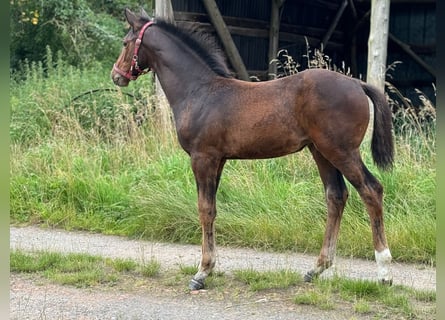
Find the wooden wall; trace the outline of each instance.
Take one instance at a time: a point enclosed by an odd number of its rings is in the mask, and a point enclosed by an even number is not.
[[[390,39],[388,45],[388,64],[399,61],[389,80],[406,95],[415,99],[414,88],[422,89],[435,103],[435,97],[432,83],[435,83],[434,71],[436,60],[435,54],[436,38],[436,5],[434,0],[392,0],[390,15]],[[258,76],[262,81],[267,78],[271,0],[215,0],[250,75]],[[281,15],[279,49],[285,49],[300,65],[300,70],[307,68],[307,41],[312,52],[316,48],[320,48],[320,43],[331,24],[343,0],[285,0]],[[344,65],[349,68],[355,77],[366,78],[367,41],[369,30],[369,18],[370,0],[348,0],[348,4],[332,35],[324,48],[324,52],[338,68]],[[210,32],[214,31],[201,0],[171,0],[177,24],[199,23]],[[416,58],[421,60],[422,66]]]

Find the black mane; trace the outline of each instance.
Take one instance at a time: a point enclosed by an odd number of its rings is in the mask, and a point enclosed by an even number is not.
[[[225,57],[215,38],[208,33],[204,32],[196,27],[186,28],[182,28],[174,25],[164,20],[157,18],[155,21],[155,25],[172,34],[180,40],[197,54],[210,68],[214,72],[218,75],[227,78],[231,78],[233,77],[226,63]]]

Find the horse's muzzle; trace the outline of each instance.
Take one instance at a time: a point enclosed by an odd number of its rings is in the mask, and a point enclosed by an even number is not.
[[[116,70],[112,70],[111,73],[111,77],[114,84],[118,86],[123,87],[128,86],[128,85],[130,81],[128,78],[124,77],[120,74],[116,72],[114,71]]]

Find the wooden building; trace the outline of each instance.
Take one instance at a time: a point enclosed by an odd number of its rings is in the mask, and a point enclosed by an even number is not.
[[[274,27],[277,31],[277,47],[271,52],[281,52],[281,58],[285,59],[283,53],[288,53],[298,65],[298,71],[308,68],[308,56],[313,56],[317,48],[327,61],[341,69],[349,69],[352,76],[366,79],[367,44],[369,32],[370,0],[216,0],[215,2],[239,54],[241,61],[250,76],[262,80],[268,79],[270,74],[271,48]],[[414,89],[422,90],[435,104],[435,88],[436,6],[436,0],[391,0],[389,27],[388,53],[387,64],[396,66],[387,73],[387,80],[397,87],[405,96],[416,100]],[[214,25],[203,0],[171,0],[175,21],[179,24],[197,23],[210,32],[215,33]],[[278,22],[273,21],[274,10],[278,10]],[[279,66],[277,73],[284,72]]]

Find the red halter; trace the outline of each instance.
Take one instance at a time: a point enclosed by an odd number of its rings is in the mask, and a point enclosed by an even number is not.
[[[145,70],[141,70],[138,64],[138,53],[142,40],[145,30],[151,25],[155,23],[153,21],[149,21],[142,27],[139,33],[138,37],[135,42],[134,52],[131,64],[130,70],[126,72],[120,69],[114,63],[113,67],[114,71],[115,71],[124,77],[130,80],[135,80],[141,75],[146,73],[150,71],[150,69],[149,68]],[[136,75],[133,75],[134,71],[136,72]]]

